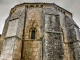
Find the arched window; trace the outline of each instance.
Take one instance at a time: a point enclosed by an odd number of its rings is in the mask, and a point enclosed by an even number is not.
[[[35,39],[35,30],[32,30],[31,33],[31,39]]]
[[[37,32],[36,28],[32,27],[31,29],[30,27],[29,34],[30,34],[29,38],[32,39],[36,39],[36,30]]]

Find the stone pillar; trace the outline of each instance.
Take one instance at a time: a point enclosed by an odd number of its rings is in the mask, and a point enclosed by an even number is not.
[[[21,54],[21,49],[22,43],[21,45],[22,41],[23,30],[24,22],[24,13],[25,9],[24,11],[25,8],[24,7],[20,8],[22,7],[18,8],[17,9],[12,15],[9,21],[9,24],[6,36],[3,44],[3,48],[1,52],[1,55],[0,60],[20,60]]]

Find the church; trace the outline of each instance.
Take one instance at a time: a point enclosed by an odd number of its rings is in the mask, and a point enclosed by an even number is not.
[[[5,23],[2,34],[0,36],[0,60],[80,60],[80,33],[78,25],[77,25],[73,19],[73,17],[72,13],[57,5],[53,3],[46,3],[37,2],[33,3],[22,3],[17,5],[12,8],[7,19],[6,18]]]

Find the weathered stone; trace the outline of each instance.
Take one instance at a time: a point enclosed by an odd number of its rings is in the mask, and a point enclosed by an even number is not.
[[[9,17],[6,19],[4,28],[2,34],[0,38],[0,49],[1,53],[0,60],[80,60],[80,35],[79,28],[75,22],[73,21],[72,17],[72,13],[69,12],[62,8],[58,6],[53,3],[52,4],[48,3],[22,3],[24,4],[20,4],[11,9]],[[3,42],[3,47],[2,45]],[[2,47],[4,48],[1,48]]]

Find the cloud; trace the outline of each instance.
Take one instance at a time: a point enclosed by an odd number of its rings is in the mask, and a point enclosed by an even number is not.
[[[3,3],[4,0],[0,0],[0,3]]]

